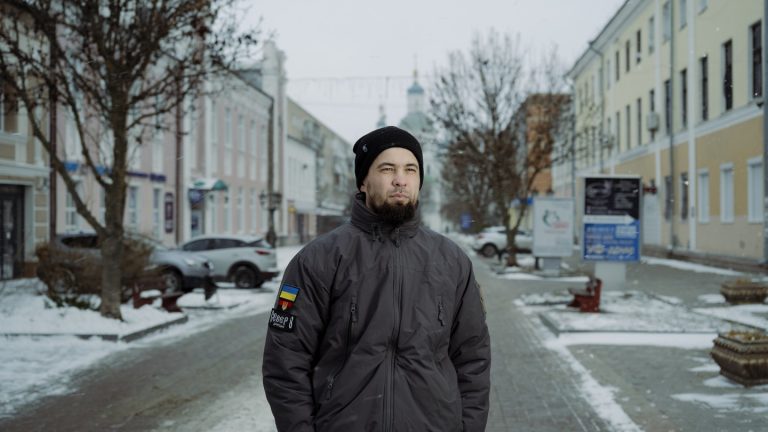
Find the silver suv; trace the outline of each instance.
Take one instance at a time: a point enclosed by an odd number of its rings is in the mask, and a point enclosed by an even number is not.
[[[243,288],[260,287],[263,283],[279,274],[275,249],[261,237],[251,236],[240,236],[212,235],[210,236],[201,236],[182,244],[180,248],[185,251],[201,252],[213,262],[214,269],[212,276],[215,281],[225,281],[234,283],[237,288]]]

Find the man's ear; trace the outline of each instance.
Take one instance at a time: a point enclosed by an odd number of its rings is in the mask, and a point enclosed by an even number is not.
[[[365,180],[364,180],[359,189],[360,192],[366,193],[367,191],[366,185],[367,181]]]

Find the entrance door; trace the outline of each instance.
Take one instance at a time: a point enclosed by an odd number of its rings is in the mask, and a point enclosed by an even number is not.
[[[0,185],[0,280],[8,279],[19,277],[21,273],[24,254],[23,245],[23,187],[19,186]]]

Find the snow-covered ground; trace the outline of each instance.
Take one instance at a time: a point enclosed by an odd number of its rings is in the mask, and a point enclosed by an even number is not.
[[[180,298],[179,305],[188,310],[188,320],[131,343],[105,341],[98,338],[82,339],[73,335],[96,334],[127,334],[178,319],[181,314],[171,314],[157,308],[146,306],[137,310],[125,305],[121,310],[125,322],[102,318],[97,312],[66,308],[54,308],[41,292],[45,289],[35,278],[0,282],[0,334],[25,334],[33,336],[0,338],[0,417],[10,417],[19,406],[46,395],[63,394],[71,390],[68,378],[77,370],[88,367],[108,355],[137,344],[146,345],[168,343],[216,325],[223,320],[264,312],[274,304],[280,276],[264,284],[265,289],[241,290],[223,287],[210,300],[205,301],[201,292],[190,293]],[[283,269],[301,247],[278,248],[278,266]],[[197,311],[198,307],[213,310]]]

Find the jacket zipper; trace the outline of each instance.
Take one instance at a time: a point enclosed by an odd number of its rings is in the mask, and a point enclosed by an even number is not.
[[[353,328],[358,319],[357,312],[357,296],[353,294],[350,306],[350,318],[348,324],[345,345],[345,356],[342,362],[334,371],[331,375],[328,381],[326,394],[327,392],[326,400],[330,400],[332,396],[332,392],[335,381],[346,363],[351,354],[351,348],[353,332]]]
[[[442,296],[438,296],[438,322],[439,320],[441,326],[445,327],[444,314],[443,298]]]
[[[390,359],[388,370],[387,384],[384,401],[385,405],[384,416],[385,414],[384,431],[392,431],[394,427],[394,371],[397,355],[397,345],[399,336],[400,324],[400,307],[402,291],[402,283],[399,272],[400,262],[400,229],[396,228],[394,233],[395,235],[395,244],[393,274],[394,286],[393,304],[394,320],[393,331],[388,352]]]

